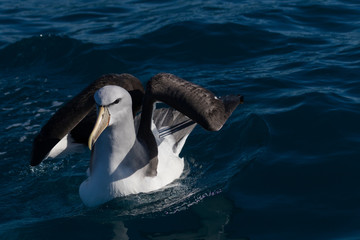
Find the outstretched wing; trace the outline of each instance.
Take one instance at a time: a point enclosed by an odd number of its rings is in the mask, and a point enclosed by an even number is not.
[[[53,147],[65,136],[70,133],[73,139],[78,143],[87,144],[88,138],[95,123],[96,119],[96,113],[95,102],[93,97],[95,92],[102,87],[106,85],[115,85],[120,86],[129,91],[132,98],[133,106],[133,112],[134,116],[140,110],[144,93],[144,89],[139,79],[129,74],[109,74],[103,76],[96,80],[57,111],[43,127],[40,132],[35,138],[33,144],[32,156],[30,164],[33,166],[40,164],[42,160],[46,157]]]
[[[150,157],[150,166],[148,172],[150,176],[156,175],[157,163],[157,156],[158,152],[156,142],[151,130],[151,122],[153,106],[156,101],[160,101],[165,103],[179,111],[187,116],[207,130],[212,131],[216,131],[220,130],[229,117],[239,104],[243,102],[243,97],[239,95],[228,95],[224,97],[217,97],[210,91],[200,86],[187,81],[171,74],[165,73],[161,73],[154,76],[148,83],[146,87],[140,125],[138,133],[138,138],[147,146]]]

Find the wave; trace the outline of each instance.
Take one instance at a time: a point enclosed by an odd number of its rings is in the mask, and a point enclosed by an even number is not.
[[[154,64],[186,64],[227,64],[258,57],[266,54],[271,49],[277,49],[283,39],[281,35],[234,23],[214,24],[207,24],[196,22],[182,22],[168,25],[134,39],[127,39],[118,43],[102,44],[86,43],[66,36],[50,35],[37,36],[24,39],[9,45],[0,50],[0,66],[7,69],[12,68],[28,68],[41,67],[43,71],[93,75],[97,72],[101,73],[134,71],[143,65]],[[256,46],[262,45],[261,50]]]
[[[269,136],[269,130],[267,124],[258,114],[242,114],[241,106],[238,113],[234,113],[231,119],[220,133],[210,133],[197,129],[189,139],[183,153],[188,165],[187,171],[182,178],[165,190],[148,195],[137,195],[115,200],[95,210],[88,210],[82,204],[78,196],[78,187],[84,179],[89,157],[87,153],[74,155],[62,160],[47,161],[39,168],[33,169],[27,166],[30,154],[32,138],[42,123],[58,108],[61,103],[66,101],[69,93],[76,94],[77,86],[69,80],[65,83],[76,89],[58,91],[65,82],[59,75],[71,75],[73,80],[76,76],[96,78],[102,73],[136,71],[142,63],[149,68],[149,63],[154,64],[167,60],[173,64],[185,64],[194,63],[206,58],[201,54],[208,54],[208,63],[217,62],[226,62],[224,52],[217,50],[207,53],[207,49],[213,48],[225,38],[229,37],[226,32],[230,30],[238,33],[240,39],[244,31],[252,32],[249,28],[235,24],[192,24],[188,22],[164,27],[140,38],[123,41],[118,44],[102,45],[84,42],[64,36],[50,35],[27,38],[7,46],[0,50],[0,67],[10,72],[27,72],[32,74],[25,79],[21,76],[16,79],[12,77],[3,78],[2,90],[10,93],[0,98],[11,105],[17,99],[23,108],[9,109],[7,119],[13,119],[14,115],[21,119],[27,118],[31,120],[21,124],[16,120],[9,120],[6,131],[7,136],[13,134],[18,138],[11,138],[3,160],[6,168],[1,176],[2,184],[12,178],[12,183],[3,188],[1,200],[9,208],[1,210],[3,216],[8,216],[1,219],[3,223],[0,228],[6,231],[23,224],[27,225],[59,218],[85,215],[90,216],[103,212],[107,215],[112,212],[111,216],[124,218],[136,216],[159,214],[160,215],[172,214],[187,209],[203,199],[220,193],[225,190],[230,179],[241,171],[247,163],[257,158],[267,143]],[[187,55],[192,44],[186,40],[190,35],[198,48],[192,57]],[[206,46],[202,46],[202,42],[210,38],[210,34],[216,34],[215,40]],[[20,153],[15,145],[19,143],[19,137],[21,144],[27,148]],[[58,77],[49,85],[48,79],[49,75]],[[15,156],[21,160],[13,164],[8,164]],[[159,44],[168,35],[174,39]],[[230,46],[219,46],[227,50],[226,54],[230,54]],[[178,52],[172,57],[167,52]],[[239,46],[236,51],[246,51]],[[35,77],[39,71],[43,77]],[[177,38],[176,44],[169,43]],[[21,191],[13,191],[20,186]],[[253,50],[249,50],[248,54],[252,54]],[[220,91],[228,91],[227,87]],[[175,57],[182,55],[181,59]]]
[[[65,13],[51,14],[46,18],[50,23],[37,22],[26,24],[25,20],[32,19],[25,8],[9,11],[1,10],[0,22],[8,26],[21,25],[20,30],[32,25],[39,25],[36,31],[30,30],[16,37],[30,36],[15,42],[7,40],[5,33],[0,39],[0,95],[3,125],[0,172],[0,216],[0,232],[16,232],[20,229],[25,236],[34,227],[55,226],[64,219],[76,222],[86,219],[104,219],[104,222],[131,219],[142,219],[154,216],[173,216],[180,212],[179,222],[188,208],[215,195],[225,195],[240,209],[247,209],[251,216],[239,215],[238,211],[233,212],[231,230],[242,236],[245,228],[238,228],[239,219],[277,215],[279,210],[287,220],[289,211],[306,223],[309,215],[297,214],[303,210],[292,207],[299,205],[312,210],[312,197],[323,206],[346,206],[348,202],[341,197],[357,189],[355,184],[359,139],[359,111],[360,107],[358,25],[356,19],[360,10],[349,0],[340,2],[331,0],[325,5],[288,1],[282,4],[272,0],[261,5],[247,0],[241,6],[232,2],[212,2],[205,6],[196,1],[191,3],[201,7],[195,10],[187,3],[162,2],[157,4],[139,1],[139,5],[116,9],[111,7],[96,8],[94,4],[85,9],[77,8]],[[134,195],[114,200],[96,209],[88,209],[83,206],[78,195],[78,186],[84,180],[90,153],[76,154],[60,160],[47,161],[34,170],[28,166],[32,140],[42,125],[60,105],[76,94],[87,84],[102,74],[112,72],[118,73],[127,72],[138,77],[144,82],[158,72],[170,72],[204,86],[220,95],[234,91],[245,96],[245,104],[238,109],[220,132],[208,133],[197,127],[188,140],[182,153],[187,165],[184,175],[166,189],[149,194]],[[334,191],[328,183],[338,182]],[[326,216],[335,213],[327,210],[322,212]],[[331,203],[333,194],[341,196]],[[326,189],[319,196],[318,189]],[[131,17],[121,22],[124,15]],[[17,17],[5,18],[16,13]],[[157,18],[162,11],[167,12]],[[348,214],[356,208],[350,208]]]

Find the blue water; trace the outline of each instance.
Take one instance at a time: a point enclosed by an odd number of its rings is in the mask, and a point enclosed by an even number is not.
[[[360,239],[360,15],[360,4],[357,0],[221,1],[134,1],[56,1],[34,0],[17,2],[6,0],[0,2],[0,117],[1,121],[0,152],[0,239]],[[56,110],[99,76],[110,73],[131,73],[145,83],[156,73],[169,72],[208,88],[217,94],[239,93],[245,96],[245,103],[238,108],[220,132],[206,132],[198,126],[191,135],[182,153],[186,163],[186,169],[182,177],[166,189],[155,193],[134,195],[114,200],[97,208],[86,208],[78,196],[78,186],[85,178],[85,172],[89,162],[89,152],[75,154],[62,159],[47,161],[34,168],[29,166],[33,138]]]

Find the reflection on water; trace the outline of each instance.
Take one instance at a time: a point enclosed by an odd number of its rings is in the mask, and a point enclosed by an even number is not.
[[[128,229],[125,226],[123,222],[124,221],[116,221],[114,222],[113,223],[113,227],[114,237],[111,239],[116,240],[120,239],[123,240],[128,240],[129,238],[127,234]]]
[[[143,233],[147,238],[156,240],[175,239],[183,240],[194,239],[227,239],[224,229],[230,220],[233,209],[233,204],[221,194],[212,197],[206,198],[199,204],[193,206],[187,210],[186,218],[184,220],[178,219],[176,220],[180,222],[192,219],[196,219],[196,224],[187,231],[183,231],[180,225],[175,231],[170,231],[167,229],[162,229],[158,227],[168,218],[165,216],[158,218],[142,220],[130,220],[128,224],[122,220],[112,222],[113,226],[114,239],[130,239],[137,236],[130,235],[137,232],[131,228],[134,228]],[[142,228],[140,227],[146,224],[146,227]],[[186,223],[182,224],[186,226]]]

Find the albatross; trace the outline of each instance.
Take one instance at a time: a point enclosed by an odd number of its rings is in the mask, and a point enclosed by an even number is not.
[[[129,74],[111,74],[105,75],[96,80],[57,111],[42,128],[33,141],[33,150],[30,165],[35,166],[41,163],[44,159],[53,158],[68,152],[74,143],[87,145],[91,151],[91,155],[87,179],[79,186],[79,195],[85,205],[91,207],[98,206],[115,198],[131,194],[151,192],[162,188],[181,176],[184,166],[184,161],[179,155],[188,136],[197,124],[209,131],[219,131],[232,113],[243,100],[242,95],[227,95],[223,97],[217,97],[210,91],[200,86],[168,73],[160,73],[151,78],[144,89],[139,79]],[[164,103],[170,107],[156,108],[156,102]]]

